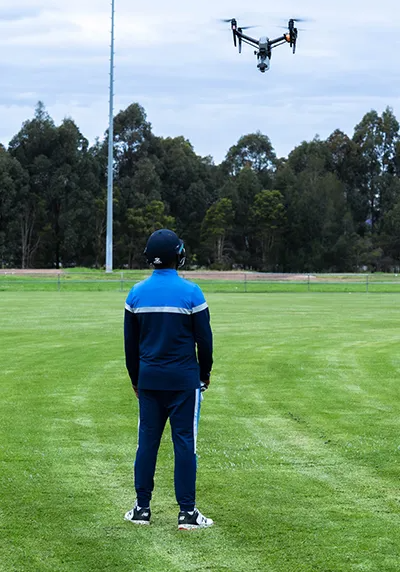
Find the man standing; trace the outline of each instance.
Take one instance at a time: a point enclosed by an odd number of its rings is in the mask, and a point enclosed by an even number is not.
[[[134,479],[137,498],[133,509],[126,513],[125,519],[138,524],[149,524],[151,515],[150,507],[158,449],[166,421],[170,420],[175,459],[174,481],[176,498],[179,505],[178,528],[188,530],[211,526],[214,521],[203,516],[195,506],[196,464],[196,443],[201,394],[201,384],[205,390],[210,382],[210,372],[212,365],[212,336],[208,307],[201,289],[195,284],[179,277],[176,269],[184,264],[185,254],[184,244],[173,231],[162,229],[153,233],[149,238],[144,252],[149,263],[155,267],[150,278],[135,285],[127,297],[125,308],[124,330],[126,365],[134,391],[139,401],[139,418],[138,445],[134,469]]]

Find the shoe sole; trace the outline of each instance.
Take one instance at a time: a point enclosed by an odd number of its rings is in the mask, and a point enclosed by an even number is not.
[[[127,518],[127,513],[124,517],[124,520],[128,521],[134,524],[146,525],[150,525],[150,520],[133,520],[128,517]]]
[[[210,525],[199,525],[185,524],[178,526],[178,529],[181,530],[193,530],[207,528],[211,527],[215,524],[214,523]]]
[[[138,520],[133,520],[127,519],[125,516],[125,520],[133,524],[146,525],[150,525],[150,521]]]

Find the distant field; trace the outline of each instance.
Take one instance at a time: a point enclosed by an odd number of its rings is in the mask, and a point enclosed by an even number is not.
[[[307,292],[333,292],[394,293],[400,293],[400,275],[395,274],[266,274],[251,272],[245,272],[179,271],[182,276],[196,282],[208,293],[233,292],[265,293],[286,292],[302,293]],[[151,274],[150,270],[123,270],[107,274],[103,271],[76,268],[72,270],[67,270],[18,271],[0,270],[0,291],[128,291],[133,284],[146,278]]]
[[[124,368],[122,329],[125,292],[31,292],[24,286],[25,293],[12,290],[0,293],[0,571],[163,571],[374,572],[399,571],[399,294],[289,293],[207,293],[215,339],[215,361],[211,386],[203,400],[199,434],[198,506],[217,522],[213,528],[200,532],[179,532],[176,527],[177,509],[173,491],[173,457],[169,429],[164,434],[158,461],[151,527],[134,526],[123,521],[123,514],[133,505],[132,468],[137,439],[137,404]]]

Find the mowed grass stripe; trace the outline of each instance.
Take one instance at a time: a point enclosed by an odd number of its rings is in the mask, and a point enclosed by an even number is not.
[[[4,570],[145,571],[323,571],[393,571],[398,569],[398,323],[398,297],[393,295],[303,294],[209,294],[215,340],[215,363],[212,387],[205,395],[200,426],[198,496],[199,506],[216,520],[215,528],[199,533],[179,533],[176,528],[177,511],[173,491],[173,454],[168,429],[164,434],[157,468],[152,527],[143,529],[122,522],[122,514],[133,504],[132,467],[136,444],[137,408],[124,368],[122,340],[123,294],[83,293],[1,294],[1,359],[0,566]]]
[[[323,474],[323,465],[335,467],[329,478],[343,497],[334,499],[340,509],[347,508],[355,498],[358,513],[362,504],[361,494],[374,504],[376,514],[383,506],[386,519],[397,510],[398,430],[398,316],[391,300],[364,301],[355,299],[299,300],[297,306],[275,308],[282,298],[270,300],[273,306],[271,313],[255,310],[253,327],[248,328],[248,319],[241,306],[236,317],[241,328],[231,335],[231,348],[241,350],[243,341],[247,341],[241,364],[231,354],[223,371],[225,400],[219,405],[219,411],[228,410],[228,418],[240,406],[241,396],[245,415],[242,437],[253,427],[264,436],[259,441],[269,438],[266,452],[273,461],[272,452],[278,451],[278,465],[293,465],[291,480],[296,473]],[[371,481],[372,492],[360,491],[373,474],[382,476],[382,481]],[[390,352],[383,368],[376,353],[379,347]],[[393,537],[389,538],[388,525],[383,532],[383,542],[393,550]],[[293,442],[289,440],[289,419],[293,426]],[[341,552],[346,551],[344,541],[336,540]],[[250,382],[258,383],[250,394]],[[391,473],[393,481],[387,482],[385,476]],[[262,462],[263,451],[254,460]],[[389,313],[376,314],[380,307]],[[356,460],[356,467],[348,463],[350,459]],[[222,329],[229,331],[221,318]],[[378,524],[378,514],[371,519]],[[366,565],[356,564],[358,571]],[[384,507],[385,492],[389,497]],[[238,381],[232,390],[231,381]],[[236,458],[231,464],[240,465]],[[287,316],[295,319],[291,322],[286,320]],[[324,490],[329,480],[325,477]],[[309,571],[312,564],[304,566]],[[361,468],[368,461],[368,468]],[[352,534],[356,528],[351,524]],[[241,425],[238,417],[236,426]]]

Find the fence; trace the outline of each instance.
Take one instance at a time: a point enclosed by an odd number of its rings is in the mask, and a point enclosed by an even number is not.
[[[281,274],[246,272],[180,271],[180,276],[198,283],[204,292],[243,293],[305,292],[323,292],[400,293],[400,274]],[[97,270],[78,271],[74,270],[0,270],[0,291],[112,291],[127,292],[134,284],[147,278],[152,273],[148,270],[129,270],[107,273]]]

